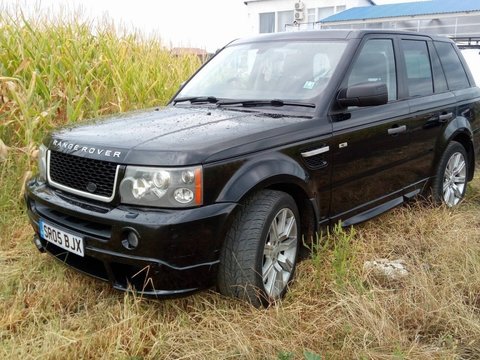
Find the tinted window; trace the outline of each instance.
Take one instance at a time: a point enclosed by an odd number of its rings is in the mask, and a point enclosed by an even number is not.
[[[433,88],[432,73],[429,54],[427,44],[425,41],[408,40],[402,40],[406,67],[409,96],[417,96],[433,94]]]
[[[445,73],[448,85],[450,90],[456,90],[469,87],[469,82],[467,76],[465,72],[462,64],[452,44],[448,43],[439,42],[435,42],[435,46],[437,50],[443,69]]]
[[[387,85],[389,101],[397,99],[397,87],[395,61],[392,40],[388,39],[374,39],[366,42],[355,62],[347,81],[347,86],[368,82],[375,82],[384,83]]]
[[[436,51],[434,47],[433,48],[433,43],[429,43],[429,50],[432,67],[433,72],[434,84],[434,93],[440,93],[448,91],[448,88],[445,76]]]

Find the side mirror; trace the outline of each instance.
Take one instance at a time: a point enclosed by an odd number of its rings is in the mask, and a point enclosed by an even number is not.
[[[382,105],[388,103],[388,90],[385,83],[366,82],[354,85],[340,90],[337,96],[337,102],[341,107],[356,106],[360,107]]]

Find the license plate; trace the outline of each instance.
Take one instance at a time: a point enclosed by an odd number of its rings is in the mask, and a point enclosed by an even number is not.
[[[82,257],[84,256],[84,249],[83,238],[73,234],[60,229],[52,225],[47,223],[42,219],[40,219],[39,224],[41,237],[47,241],[59,247]]]

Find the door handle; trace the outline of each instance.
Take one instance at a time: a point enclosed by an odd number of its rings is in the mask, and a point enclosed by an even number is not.
[[[439,121],[440,123],[444,123],[452,119],[453,117],[453,113],[452,112],[448,113],[439,115]]]
[[[328,152],[330,150],[329,147],[330,146],[324,146],[320,148],[319,148],[309,151],[303,152],[301,153],[302,157],[306,158],[310,157],[324,153]]]
[[[391,135],[395,135],[401,133],[406,132],[406,125],[401,125],[403,126],[398,126],[388,129],[388,134]]]

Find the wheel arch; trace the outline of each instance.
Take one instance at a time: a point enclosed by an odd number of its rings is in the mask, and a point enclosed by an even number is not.
[[[467,153],[468,159],[469,171],[467,180],[470,181],[473,179],[475,170],[475,154],[473,142],[473,132],[471,128],[470,123],[466,118],[462,117],[458,117],[448,125],[444,132],[444,134],[441,149],[437,154],[435,164],[435,170],[438,165],[438,163],[443,153],[447,147],[450,142],[455,141],[461,144],[465,149]]]
[[[304,237],[304,241],[311,241],[314,237],[318,229],[318,216],[316,206],[308,197],[306,192],[301,188],[291,183],[277,183],[265,188],[267,189],[285,192],[293,198],[297,206],[300,215],[301,233]]]
[[[251,159],[241,166],[224,187],[217,198],[217,201],[231,201],[240,203],[250,196],[259,191],[266,189],[281,191],[290,195],[294,200],[298,208],[301,220],[302,233],[307,239],[314,235],[317,229],[318,217],[318,209],[314,200],[315,196],[310,192],[308,183],[310,176],[307,170],[292,158],[282,153],[275,153]]]
[[[467,180],[470,181],[473,179],[475,170],[475,155],[472,138],[464,132],[459,132],[449,140],[451,141],[455,141],[461,144],[465,149],[467,153],[469,166],[468,169],[468,175]]]

